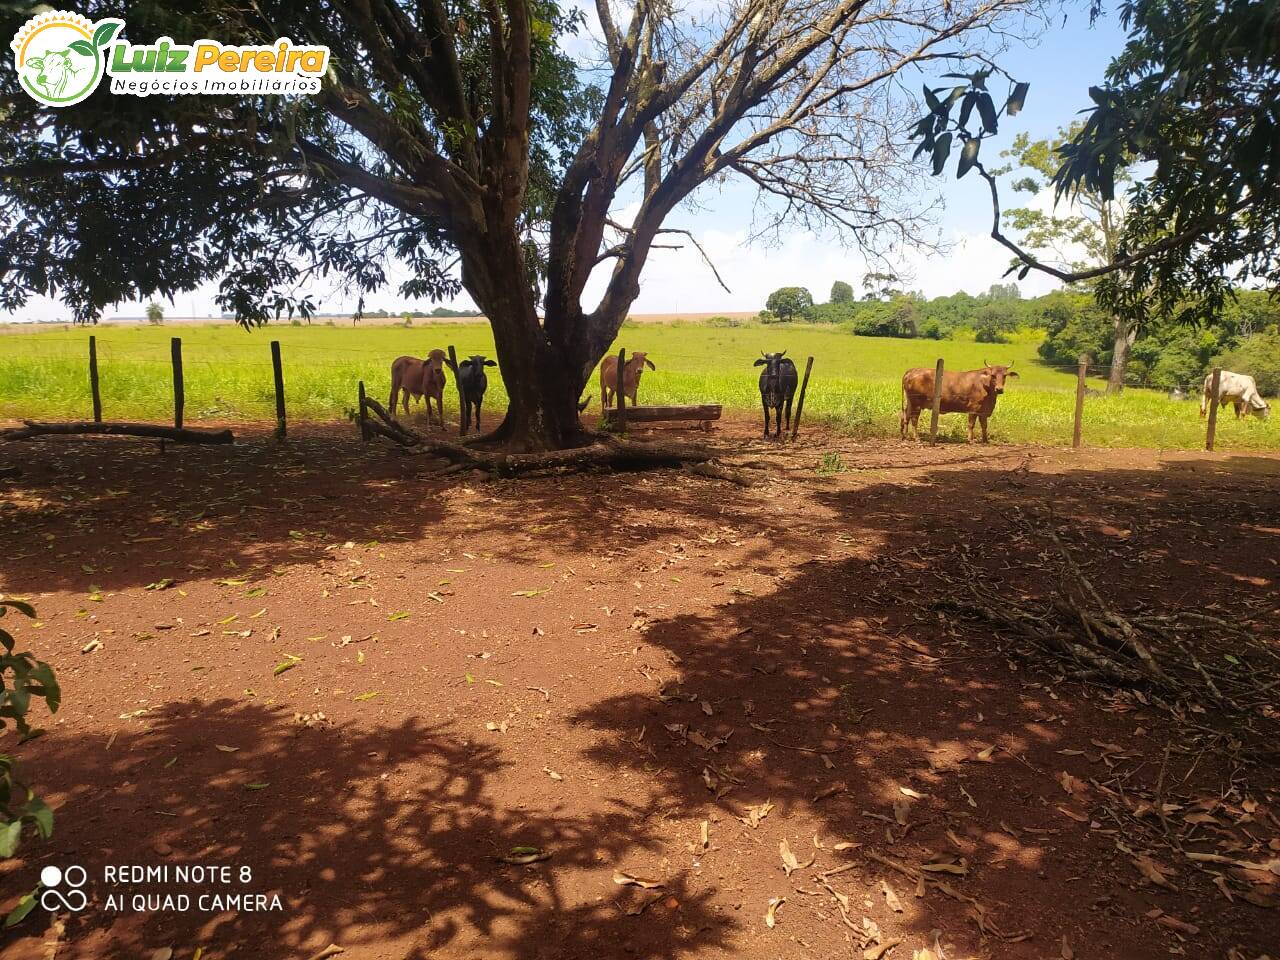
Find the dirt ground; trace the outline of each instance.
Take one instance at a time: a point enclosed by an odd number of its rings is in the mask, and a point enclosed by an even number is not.
[[[815,429],[783,453],[745,422],[720,425],[716,442],[749,446],[780,465],[776,479],[748,488],[674,471],[508,481],[430,476],[439,463],[354,439],[347,426],[297,427],[281,446],[256,427],[240,427],[234,448],[177,448],[105,439],[39,441],[0,448],[0,466],[20,465],[22,476],[0,482],[0,590],[35,603],[39,625],[6,619],[19,641],[59,671],[65,703],[40,739],[12,750],[57,812],[55,835],[0,867],[0,908],[8,910],[47,865],[87,869],[87,910],[33,915],[0,940],[4,960],[123,958],[307,960],[334,943],[348,960],[891,957],[1060,958],[1255,957],[1280,954],[1280,783],[1274,759],[1246,763],[1135,696],[1063,679],[1053,664],[1020,657],[1006,637],[936,610],[964,554],[1013,593],[1052,594],[1057,585],[1042,543],[1018,532],[1017,511],[1048,513],[1107,595],[1127,607],[1211,610],[1280,640],[1280,457],[853,442]],[[229,883],[112,882],[111,865],[233,867]],[[281,909],[233,910],[199,895],[278,894]],[[190,895],[191,909],[130,898]]]

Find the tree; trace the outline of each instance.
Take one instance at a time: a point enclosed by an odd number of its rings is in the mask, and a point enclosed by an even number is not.
[[[863,299],[869,301],[881,301],[888,300],[901,295],[902,291],[895,285],[899,283],[899,279],[894,273],[878,272],[870,272],[863,277],[862,285],[864,290]]]
[[[162,323],[164,318],[164,310],[161,304],[153,300],[147,304],[145,313],[149,323],[153,325],[158,325]]]
[[[664,2],[596,2],[603,47],[599,62],[573,60],[563,43],[579,29],[581,14],[548,0],[421,0],[263,0],[254,4],[214,0],[194,12],[179,0],[141,0],[129,6],[129,35],[195,40],[216,23],[223,43],[272,44],[281,35],[330,46],[331,58],[319,95],[304,98],[120,97],[101,88],[76,110],[44,110],[20,92],[14,72],[0,74],[7,109],[0,117],[0,262],[5,264],[0,307],[19,307],[31,293],[58,290],[81,319],[96,319],[105,303],[154,290],[168,295],[219,277],[219,303],[248,325],[313,306],[298,290],[319,274],[339,275],[362,296],[386,284],[385,262],[397,258],[413,272],[401,295],[444,297],[464,286],[491,323],[511,404],[493,438],[512,450],[555,450],[586,442],[577,414],[578,396],[627,315],[654,242],[692,236],[665,223],[704,183],[739,177],[766,197],[762,234],[786,224],[837,230],[869,251],[918,239],[929,212],[909,205],[915,173],[897,148],[898,74],[923,63],[982,55],[986,37],[1011,29],[1031,0],[907,0],[893,5],[865,0],[729,0],[683,13]],[[596,268],[607,274],[598,303],[583,302]],[[90,0],[79,8],[90,17],[117,11],[109,0]]]
[[[1071,203],[1061,210],[1056,206],[1051,213],[1025,206],[1004,211],[1004,223],[1021,234],[1021,247],[1053,262],[1061,268],[1076,271],[1109,265],[1116,257],[1124,235],[1125,214],[1123,202],[1117,198],[1108,198],[1097,190],[1083,186],[1072,194]],[[1010,170],[1027,173],[1013,183],[1014,190],[1035,196],[1051,184],[1061,164],[1060,149],[1079,135],[1084,125],[1082,121],[1060,130],[1055,138],[1033,141],[1023,132],[1015,138],[1012,148],[1001,155],[1011,160]],[[1139,332],[1140,318],[1118,310],[1112,317],[1112,340],[1108,393],[1119,393],[1124,389],[1126,360]],[[1129,170],[1118,167],[1113,176],[1117,182],[1130,182]],[[1007,171],[992,171],[996,175]]]
[[[766,302],[766,309],[784,319],[793,319],[802,315],[814,305],[813,297],[806,288],[793,286],[780,288],[771,293]]]
[[[974,168],[988,181],[993,211],[991,236],[1018,257],[1021,277],[1034,268],[1068,283],[1094,280],[1098,302],[1134,323],[1152,311],[1187,322],[1212,319],[1250,281],[1280,286],[1280,181],[1273,168],[1280,153],[1280,129],[1273,108],[1280,99],[1280,43],[1275,4],[1243,0],[1127,0],[1119,5],[1121,21],[1130,33],[1125,47],[1107,69],[1105,83],[1088,89],[1093,105],[1072,139],[1057,149],[1059,164],[1052,178],[1058,201],[1087,192],[1113,202],[1128,167],[1151,171],[1125,189],[1125,224],[1110,261],[1078,270],[1043,261],[1002,233],[999,191],[994,177],[977,162],[982,140],[993,134],[1000,115],[1015,115],[1025,102],[1029,85],[1016,82],[999,112],[984,87],[990,71],[946,76],[968,81],[952,89],[927,90],[929,114],[917,123],[918,153],[930,152],[936,174],[945,167],[953,138],[963,145],[957,177]],[[966,126],[971,108],[982,96],[981,125],[972,132]],[[1091,18],[1102,15],[1103,0],[1090,0]],[[948,116],[956,101],[965,104],[958,121]]]
[[[848,283],[844,281],[835,281],[832,286],[829,298],[829,302],[835,304],[847,304],[854,302],[854,294],[853,287]]]

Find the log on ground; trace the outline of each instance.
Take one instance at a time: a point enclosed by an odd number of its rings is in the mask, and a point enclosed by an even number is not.
[[[72,422],[42,422],[23,420],[24,427],[0,431],[0,440],[7,441],[27,440],[43,436],[92,435],[126,436],[167,440],[178,443],[209,444],[228,444],[234,442],[232,431],[228,429],[215,430],[196,428],[181,428],[158,425],[115,422],[76,421]]]

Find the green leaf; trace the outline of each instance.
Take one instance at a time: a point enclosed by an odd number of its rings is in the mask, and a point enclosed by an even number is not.
[[[44,801],[32,795],[23,811],[23,817],[28,817],[32,820],[43,839],[47,839],[53,834],[53,812]]]
[[[1016,84],[1006,104],[1006,111],[1009,116],[1016,116],[1024,107],[1030,84],[1025,82],[1021,82]]]
[[[923,85],[923,91],[926,102],[930,110],[935,113],[940,113],[943,108],[941,103],[933,91],[929,89],[927,85]]]
[[[14,600],[8,600],[0,601],[0,608],[5,607],[9,607],[14,609],[35,620],[36,614],[34,607],[30,604],[24,601]],[[1,616],[4,610],[0,610]]]
[[[4,923],[5,928],[11,928],[22,922],[31,912],[38,902],[37,894],[39,890],[38,886],[36,889],[24,895],[15,907],[6,917]]]
[[[302,662],[303,658],[291,654],[287,654],[288,659],[276,665],[273,671],[273,676],[278,676],[287,671],[292,669]]]
[[[96,51],[94,47],[89,42],[82,39],[78,39],[69,44],[69,49],[84,56],[94,56]]]
[[[408,619],[411,615],[410,611],[404,610],[400,610],[390,614],[387,619],[390,621],[398,621]]]
[[[977,106],[984,130],[988,133],[996,133],[998,125],[997,115],[990,95],[984,91],[977,97]]]
[[[980,144],[980,140],[976,138],[972,138],[965,141],[959,162],[957,172],[957,179],[962,178],[977,162]]]
[[[945,167],[950,151],[952,139],[952,134],[948,132],[938,137],[934,145],[933,160],[933,175],[940,175]]]
[[[263,790],[269,786],[269,782],[256,782],[252,783],[244,784],[244,789],[254,791]]]
[[[95,29],[93,37],[93,46],[97,48],[102,48],[114,38],[119,30],[123,27],[123,23],[117,21],[115,22],[103,22]]]
[[[379,696],[380,691],[370,691],[356,696],[353,698],[354,702],[362,702],[371,700]]]
[[[23,824],[20,819],[0,826],[0,858],[9,858],[16,852],[19,843]]]

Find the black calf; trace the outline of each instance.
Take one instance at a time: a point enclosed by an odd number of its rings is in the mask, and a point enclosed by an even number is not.
[[[470,425],[471,413],[474,406],[475,425],[478,432],[481,426],[481,407],[487,387],[487,377],[483,368],[497,366],[495,361],[476,355],[458,363],[457,382],[460,390],[462,403],[462,434],[466,433]]]
[[[770,436],[770,411],[775,413],[775,432],[780,438],[783,434],[782,419],[784,403],[786,414],[786,428],[790,430],[792,401],[798,384],[798,372],[792,360],[785,358],[785,352],[764,354],[754,365],[765,367],[760,376],[759,386],[764,414],[764,437]]]

